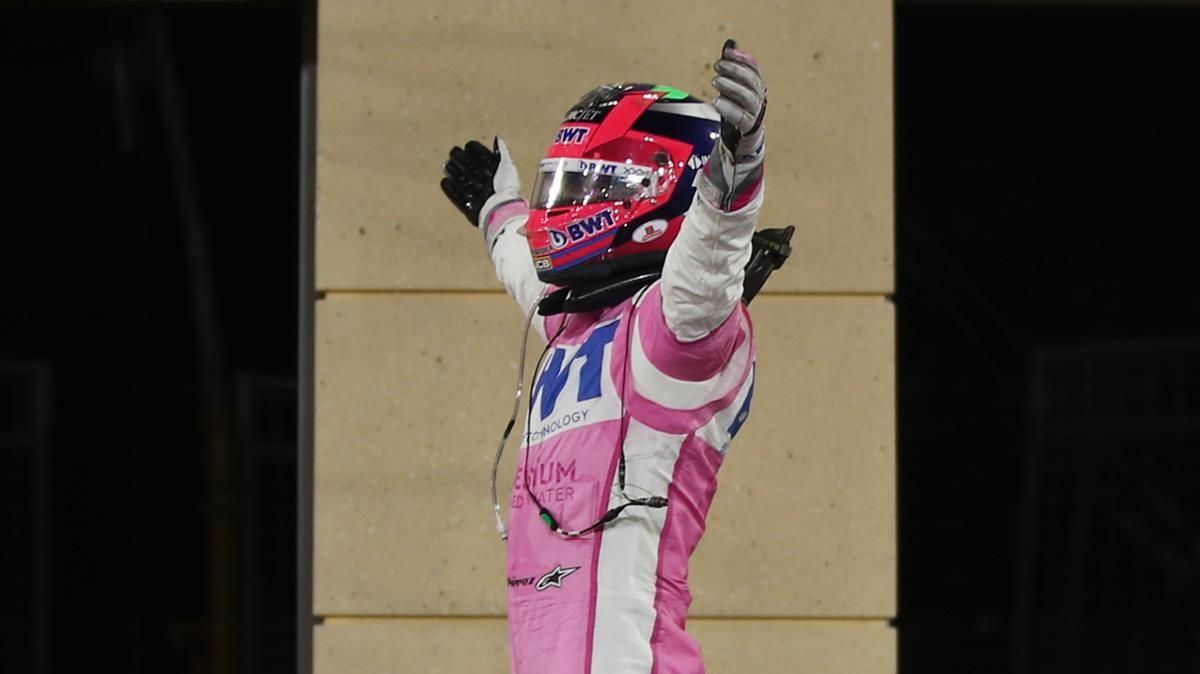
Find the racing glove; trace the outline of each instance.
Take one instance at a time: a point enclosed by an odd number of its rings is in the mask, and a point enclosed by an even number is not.
[[[699,185],[701,195],[711,204],[726,211],[736,210],[750,201],[757,192],[762,180],[764,151],[764,121],[767,103],[767,91],[757,59],[738,48],[735,40],[729,39],[724,44],[721,57],[713,66],[717,74],[712,83],[718,94],[712,105],[721,116],[721,135],[717,150],[707,165]]]
[[[443,166],[444,176],[440,183],[442,191],[463,214],[471,225],[483,228],[490,248],[492,234],[489,230],[493,213],[506,204],[518,202],[523,206],[525,201],[520,197],[520,183],[517,170],[505,141],[496,136],[491,150],[475,140],[469,141],[464,147],[454,146]]]

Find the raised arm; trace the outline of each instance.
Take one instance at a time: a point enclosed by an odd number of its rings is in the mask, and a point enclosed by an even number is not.
[[[751,242],[764,192],[764,120],[766,109],[766,90],[757,60],[738,48],[734,40],[727,40],[714,67],[717,75],[712,82],[719,94],[713,104],[721,117],[721,138],[698,180],[697,192],[679,235],[667,253],[662,279],[663,314],[668,327],[678,340],[686,343],[703,339],[725,322],[740,301],[745,267],[751,253]]]
[[[494,265],[497,276],[507,291],[518,303],[523,313],[527,314],[540,297],[546,286],[537,277],[523,231],[528,215],[528,205],[520,196],[520,185],[518,173],[505,142],[497,136],[491,150],[476,141],[469,141],[465,147],[454,147],[444,167],[445,176],[441,182],[442,190],[471,223],[483,231],[486,249]],[[534,321],[538,330],[542,331],[541,321]]]

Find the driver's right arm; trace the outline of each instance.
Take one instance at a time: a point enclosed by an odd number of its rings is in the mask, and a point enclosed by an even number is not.
[[[520,197],[520,185],[518,173],[504,140],[496,137],[491,151],[476,141],[469,141],[464,148],[455,147],[444,165],[444,177],[441,183],[442,190],[471,223],[483,231],[486,249],[494,265],[497,276],[510,296],[516,300],[523,313],[527,315],[540,299],[546,287],[538,278],[524,233],[529,211],[526,201]],[[544,321],[537,319],[534,323],[539,333],[545,337]]]

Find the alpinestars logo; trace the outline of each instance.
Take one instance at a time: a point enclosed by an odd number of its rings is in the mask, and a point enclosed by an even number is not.
[[[538,579],[535,588],[539,592],[547,589],[553,587],[561,588],[563,579],[577,571],[581,567],[567,567],[565,568],[557,564],[555,568]]]

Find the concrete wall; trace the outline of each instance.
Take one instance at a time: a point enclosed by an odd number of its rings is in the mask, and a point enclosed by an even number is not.
[[[511,397],[522,317],[494,281],[479,238],[439,193],[440,164],[452,144],[504,134],[527,181],[566,108],[596,83],[626,79],[668,83],[709,98],[710,64],[729,35],[761,59],[770,89],[768,191],[761,226],[797,225],[794,257],[753,306],[760,365],[754,411],[725,462],[707,536],[694,557],[692,628],[704,647],[710,672],[885,672],[895,670],[895,637],[885,620],[895,613],[894,439],[892,271],[891,3],[883,0],[815,0],[738,5],[731,3],[420,2],[346,0],[321,3],[319,28],[317,265],[316,390],[315,612],[325,620],[314,632],[318,674],[365,672],[506,672],[503,548],[493,532],[487,488],[491,454]]]

